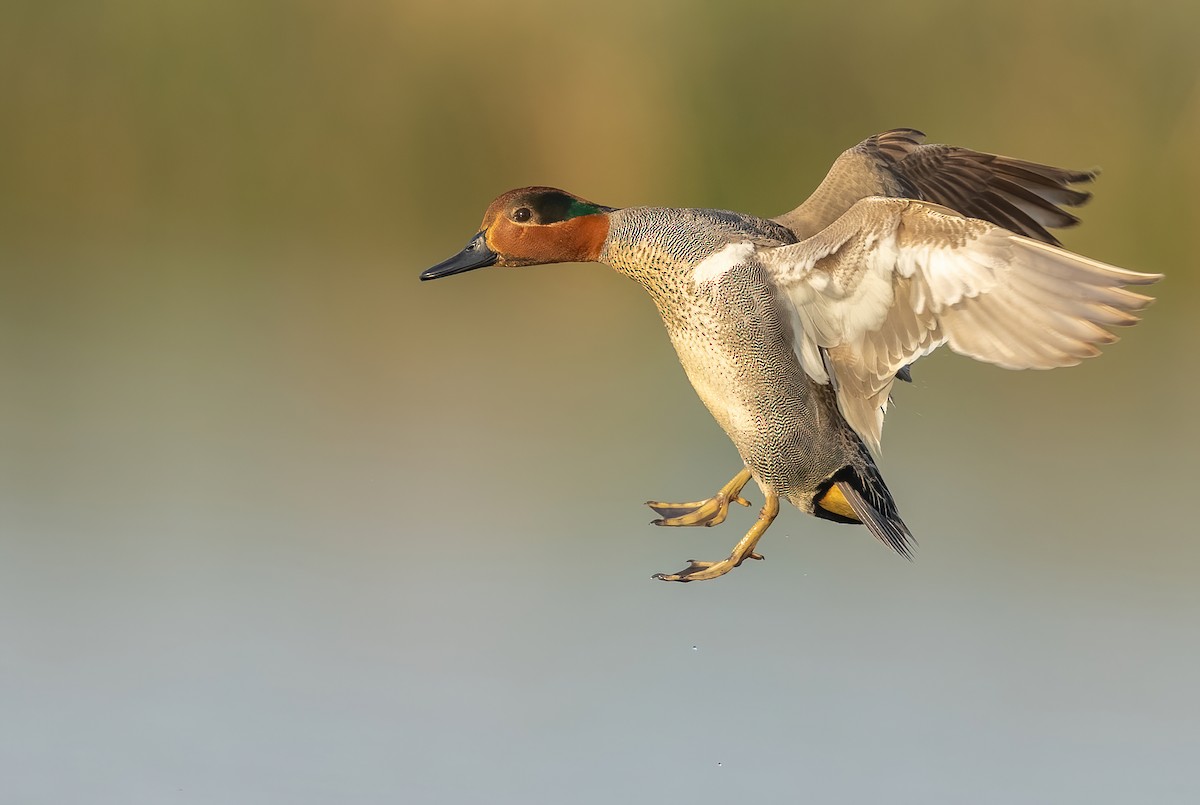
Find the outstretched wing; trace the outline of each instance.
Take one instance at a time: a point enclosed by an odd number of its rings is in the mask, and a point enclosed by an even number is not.
[[[1150,284],[1161,278],[1106,265],[936,205],[904,199],[874,197],[861,200],[819,234],[792,245],[757,248],[757,256],[795,315],[796,351],[806,372],[816,381],[834,384],[842,414],[873,451],[878,451],[887,398],[898,370],[943,344],[962,354],[1010,369],[1049,368],[1072,365],[1099,352],[1097,345],[1117,340],[1106,328],[1136,323],[1135,313],[1153,300],[1121,286]]]
[[[971,217],[988,221],[1009,230],[1056,246],[1058,242],[1047,228],[1069,227],[1079,220],[1060,206],[1078,206],[1090,199],[1090,193],[1074,189],[1069,185],[1090,182],[1097,172],[1074,171],[941,144],[923,145],[924,133],[908,128],[887,131],[869,138],[841,154],[813,195],[796,209],[775,219],[802,239],[816,234],[846,212],[855,202],[870,196],[917,199],[937,203]]]

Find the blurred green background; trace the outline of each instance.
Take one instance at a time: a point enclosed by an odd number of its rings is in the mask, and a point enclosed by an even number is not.
[[[128,2],[6,3],[0,11],[0,634],[0,800],[19,803],[896,802],[1192,803],[1200,799],[1194,754],[1200,739],[1196,393],[1200,116],[1200,6],[1190,2],[631,3]],[[714,583],[652,583],[650,574],[725,554],[754,517],[740,510],[721,529],[655,530],[642,500],[705,497],[736,470],[737,455],[690,390],[644,292],[602,266],[493,270],[421,285],[417,273],[462,248],[492,197],[513,186],[550,183],[610,205],[713,206],[773,216],[802,200],[842,149],[893,126],[918,126],[939,141],[1104,173],[1067,247],[1128,268],[1168,273],[1145,320],[1095,362],[1053,373],[1010,373],[942,353],[920,362],[889,418],[883,469],[921,548],[913,565],[897,559],[864,532],[786,511],[761,545],[766,557]]]

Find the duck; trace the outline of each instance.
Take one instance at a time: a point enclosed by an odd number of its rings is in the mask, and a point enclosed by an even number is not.
[[[667,527],[717,526],[726,519],[731,504],[750,505],[741,492],[752,479],[765,499],[754,523],[724,559],[689,562],[682,570],[652,576],[671,583],[711,580],[763,555],[756,548],[786,501],[807,514],[839,523],[860,524],[884,544],[911,561],[915,542],[878,468],[883,423],[896,381],[911,380],[911,364],[943,345],[961,355],[1009,369],[1046,369],[1076,365],[1117,339],[1111,330],[1135,324],[1151,298],[1128,287],[1152,285],[1164,275],[1132,271],[1069,252],[1049,230],[1073,226],[1080,220],[1068,210],[1086,203],[1096,172],[1070,170],[945,144],[927,144],[921,131],[904,127],[876,134],[842,153],[812,195],[792,211],[770,218],[717,209],[606,206],[554,187],[532,186],[506,191],[488,205],[481,226],[460,252],[419,274],[423,282],[484,268],[583,262],[603,263],[639,283],[652,298],[691,386],[736,447],[743,466],[712,496],[692,502],[647,502],[659,516],[652,524]]]

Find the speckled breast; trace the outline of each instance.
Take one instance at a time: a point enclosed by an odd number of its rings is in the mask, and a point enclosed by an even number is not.
[[[760,266],[742,264],[697,287],[694,322],[689,327],[669,322],[668,331],[684,369],[701,399],[731,439],[758,482],[808,511],[818,486],[849,461],[844,451],[844,426],[829,388],[817,385],[805,374],[793,349],[788,320],[781,312]]]
[[[850,461],[845,424],[838,413],[831,389],[814,384],[804,372],[792,347],[790,319],[780,307],[762,268],[753,259],[702,271],[698,280],[695,267],[727,245],[748,241],[777,244],[795,241],[790,232],[769,221],[722,211],[695,210],[669,211],[647,208],[618,211],[603,260],[642,284],[656,303],[683,367],[699,396],[733,442],[760,485],[785,497],[804,511],[812,511],[812,497],[822,482]]]

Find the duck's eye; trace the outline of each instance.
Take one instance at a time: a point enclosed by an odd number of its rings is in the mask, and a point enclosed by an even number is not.
[[[514,221],[521,223],[531,220],[532,213],[529,208],[523,207],[514,211],[512,215]]]

